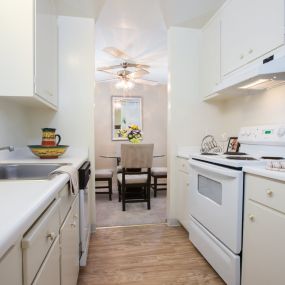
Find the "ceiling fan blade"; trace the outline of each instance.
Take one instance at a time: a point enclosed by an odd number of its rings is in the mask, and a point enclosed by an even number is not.
[[[98,70],[105,73],[110,74],[115,77],[119,77],[119,75],[115,72],[114,72],[107,70]]]
[[[106,47],[102,50],[105,52],[117,58],[125,59],[125,60],[130,58],[126,53],[114,47]]]
[[[135,79],[134,82],[140,84],[148,85],[153,86],[159,85],[160,83],[156,81],[147,80],[143,79]]]
[[[107,70],[113,69],[117,69],[123,67],[120,65],[111,65],[113,66],[109,66],[101,67],[97,68],[97,71],[103,71],[103,72]]]
[[[147,68],[151,68],[150,67],[149,65],[141,64],[132,63],[128,63],[128,67],[133,67],[141,69]]]
[[[119,79],[117,78],[111,78],[111,79],[97,80],[96,81],[97,83],[106,82],[116,81]]]
[[[129,74],[128,77],[131,79],[135,79],[140,78],[145,75],[150,73],[148,71],[143,69],[140,69],[136,71]]]

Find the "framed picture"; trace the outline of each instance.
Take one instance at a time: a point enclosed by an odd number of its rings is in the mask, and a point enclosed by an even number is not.
[[[230,137],[228,143],[227,149],[227,153],[233,152],[235,153],[239,151],[239,147],[240,145],[238,141],[238,137]]]

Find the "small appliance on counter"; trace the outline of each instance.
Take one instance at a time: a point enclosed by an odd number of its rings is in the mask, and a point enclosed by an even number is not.
[[[32,153],[42,159],[55,159],[64,154],[67,149],[70,146],[66,145],[59,145],[59,144],[61,140],[61,136],[55,133],[57,129],[51,128],[43,128],[42,131],[42,144],[40,145],[28,145],[28,146]]]

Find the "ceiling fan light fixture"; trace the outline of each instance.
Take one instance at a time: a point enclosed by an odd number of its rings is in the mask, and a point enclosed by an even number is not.
[[[121,80],[117,82],[115,86],[116,86],[117,89],[128,89],[128,90],[133,88],[135,84],[132,82],[128,80]]]

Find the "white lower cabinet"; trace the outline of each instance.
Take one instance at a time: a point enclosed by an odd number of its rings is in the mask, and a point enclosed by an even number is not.
[[[60,230],[61,257],[61,285],[76,285],[79,271],[79,220],[78,216],[79,210],[79,201],[78,196],[74,202],[70,211],[65,221]]]
[[[21,242],[19,241],[5,253],[3,257],[0,258],[0,284],[7,285],[22,285],[22,257]]]
[[[269,179],[248,174],[246,174],[245,184],[246,194],[245,202],[244,225],[243,250],[242,275],[242,285],[266,285],[270,284],[275,285],[285,284],[285,273],[284,269],[285,259],[285,248],[284,244],[285,238],[285,213],[284,209],[285,201],[285,183],[276,181]]]
[[[189,206],[190,208],[189,193],[189,171],[188,160],[183,158],[177,158],[177,175],[176,204],[176,215],[177,219],[183,226],[188,232],[189,230],[190,218],[190,211]]]
[[[31,284],[36,285],[60,285],[60,253],[59,242],[59,238],[57,237],[44,262],[33,283]]]
[[[80,244],[79,233],[79,195],[75,196],[71,193],[67,183],[59,193],[38,218],[31,226],[27,232],[21,237],[19,237],[19,241],[12,246],[0,259],[0,285],[76,285],[79,272],[79,248]]]

